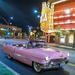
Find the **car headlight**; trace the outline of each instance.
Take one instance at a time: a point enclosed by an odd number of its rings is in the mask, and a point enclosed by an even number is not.
[[[51,62],[51,65],[55,63]]]
[[[69,52],[68,55],[69,57]]]
[[[25,44],[23,44],[23,47],[25,47]]]
[[[49,59],[47,55],[46,60],[47,62]]]

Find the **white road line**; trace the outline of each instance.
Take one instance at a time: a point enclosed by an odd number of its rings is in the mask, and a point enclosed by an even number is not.
[[[1,64],[5,67],[12,72],[13,72],[14,75],[21,75],[15,71],[2,62],[0,60],[0,64]]]
[[[69,63],[67,64],[74,67],[75,67],[75,64]]]

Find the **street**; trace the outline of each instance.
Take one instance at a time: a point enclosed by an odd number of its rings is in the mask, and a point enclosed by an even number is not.
[[[0,0],[0,75],[75,75],[75,0]]]
[[[3,54],[2,48],[2,44],[0,47],[0,61],[5,64],[12,69],[21,75],[75,75],[75,58],[74,60],[75,56],[75,51],[66,49],[64,50],[64,49],[52,47],[53,48],[60,50],[65,51],[69,51],[70,55],[70,62],[68,64],[61,66],[64,68],[56,69],[44,70],[44,71],[40,73],[36,73],[33,69],[33,68],[25,64],[19,62],[13,59],[8,59],[4,53]],[[10,41],[10,43],[11,43],[10,39],[9,41],[7,39],[8,43]],[[0,43],[2,42],[1,40]]]

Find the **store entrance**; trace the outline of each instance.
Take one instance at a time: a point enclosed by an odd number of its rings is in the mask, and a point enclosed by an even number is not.
[[[55,36],[50,36],[50,43],[55,43]]]

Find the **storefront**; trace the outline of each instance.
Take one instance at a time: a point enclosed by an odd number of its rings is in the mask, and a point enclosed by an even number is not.
[[[75,40],[75,34],[74,36],[75,32],[75,1],[73,0],[72,1],[68,1],[60,3],[55,5],[54,14],[54,29],[55,29],[59,26],[60,27],[60,31],[63,31],[61,32],[65,31],[65,35],[63,37],[61,34],[60,32],[60,36],[59,41],[60,39],[59,43],[62,44],[66,45],[73,46],[74,42],[75,44],[74,38]],[[61,7],[62,7],[62,8],[61,9]]]
[[[68,31],[67,32],[66,30],[65,35],[60,35],[59,42],[59,44],[68,45],[69,46],[73,46],[74,42],[74,31],[70,30]]]
[[[41,24],[43,24],[41,29],[43,29],[41,30],[45,33],[46,39],[48,42],[53,43],[61,44],[71,46],[75,46],[75,0],[65,0],[65,2],[63,2],[55,4],[53,9],[54,9],[53,15],[51,14],[49,14],[47,18],[47,16],[45,16],[45,20],[46,20],[44,23]],[[53,16],[53,26],[51,25],[52,21],[51,23],[52,19],[51,16]],[[51,11],[51,6],[50,8],[49,6],[50,10],[50,11],[47,12],[51,13],[52,9]],[[43,31],[44,29],[49,30],[47,32]],[[63,31],[65,33],[63,36]],[[45,22],[47,21],[47,25]],[[50,18],[50,22],[49,20]],[[46,12],[45,13],[46,15]],[[51,32],[48,32],[49,31]],[[52,35],[53,34],[55,35]]]

